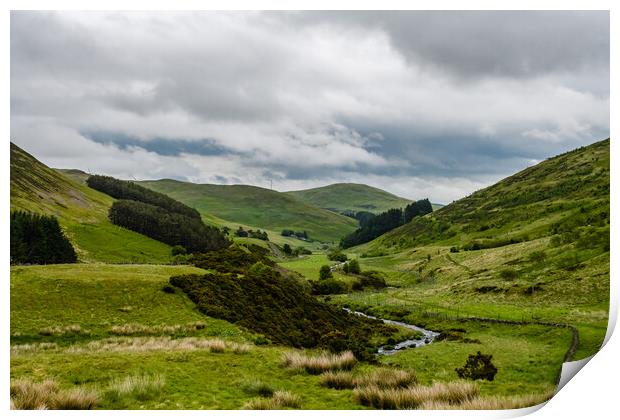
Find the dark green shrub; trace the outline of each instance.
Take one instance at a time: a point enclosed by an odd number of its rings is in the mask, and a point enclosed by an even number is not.
[[[323,347],[328,348],[337,344],[331,344],[330,331],[340,331],[345,335],[344,341],[361,361],[373,357],[365,349],[374,347],[369,341],[371,337],[379,335],[391,336],[397,330],[379,321],[351,315],[338,308],[322,302],[306,292],[302,284],[285,276],[273,269],[259,273],[249,269],[242,277],[232,274],[212,273],[175,276],[170,279],[171,285],[180,288],[193,301],[200,312],[212,317],[224,319],[263,335],[277,344],[303,348]]]
[[[327,254],[329,260],[334,261],[343,262],[347,261],[347,255],[343,253],[339,250],[337,249]]]
[[[371,271],[365,271],[360,274],[359,279],[361,283],[362,288],[364,287],[383,288],[387,287],[385,279],[382,273],[373,270]]]
[[[356,259],[352,259],[354,260],[349,261],[348,266],[348,272],[352,274],[359,274],[360,272],[360,267],[359,263]]]
[[[284,244],[283,247],[283,252],[288,255],[291,255],[293,251],[292,250],[291,246],[288,244]]]
[[[319,274],[319,280],[324,280],[328,279],[333,278],[333,274],[332,274],[330,266],[326,265],[322,265],[324,266],[321,266]]]
[[[187,250],[182,246],[180,245],[176,245],[171,248],[171,254],[172,256],[183,255],[187,254]]]
[[[454,246],[453,245],[450,249],[450,252],[453,253],[458,253],[459,251],[458,247]]]
[[[162,291],[169,294],[174,294],[175,292],[175,288],[172,286],[168,284],[162,287]]]
[[[328,278],[328,279],[317,282],[312,282],[313,293],[319,295],[342,294],[347,293],[348,289],[346,283],[332,278]]]
[[[514,280],[517,278],[518,274],[514,269],[505,269],[500,271],[500,276],[503,280],[510,281]]]
[[[476,380],[481,379],[493,381],[498,369],[491,363],[492,355],[485,355],[479,351],[474,355],[469,355],[465,365],[461,368],[456,368],[455,370],[459,378]]]

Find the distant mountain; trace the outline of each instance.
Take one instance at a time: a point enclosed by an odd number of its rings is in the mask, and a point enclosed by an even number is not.
[[[43,214],[56,216],[78,253],[79,258],[84,261],[121,262],[165,262],[169,260],[170,247],[160,242],[112,224],[107,217],[108,211],[114,200],[110,197],[92,189],[45,165],[11,142],[10,149],[10,200],[11,210],[24,210]],[[73,176],[79,175],[74,172]]]
[[[300,200],[322,208],[331,210],[340,213],[350,211],[354,212],[363,211],[371,212],[377,214],[392,208],[401,208],[415,200],[406,199],[377,188],[362,184],[348,183],[339,183],[321,187],[303,190],[285,192],[287,194]]]
[[[358,224],[355,220],[318,207],[298,199],[292,195],[254,186],[242,185],[223,185],[199,184],[166,179],[154,181],[139,181],[141,185],[165,194],[198,210],[206,220],[212,219],[217,224],[222,224],[234,227],[235,223],[269,230],[278,234],[285,229],[291,229],[295,231],[307,231],[311,239],[327,242],[337,242],[344,236],[354,231]]]

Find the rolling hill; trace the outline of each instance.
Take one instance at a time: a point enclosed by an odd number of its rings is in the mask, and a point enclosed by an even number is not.
[[[10,198],[11,210],[24,210],[43,214],[56,216],[72,243],[81,261],[114,262],[120,263],[133,262],[167,262],[170,257],[170,247],[160,242],[112,224],[107,217],[108,211],[114,200],[108,196],[79,183],[57,171],[48,167],[11,142],[10,149]]]
[[[579,329],[579,345],[575,360],[595,353],[601,345],[607,326],[610,285],[610,140],[607,139],[546,160],[428,215],[416,219],[350,251],[362,257],[360,263],[365,269],[375,269],[385,272],[394,288],[374,302],[388,302],[416,313],[423,311],[451,316],[482,316],[516,321],[529,320],[567,323]],[[367,304],[370,298],[359,296],[359,303]]]
[[[335,183],[327,186],[303,190],[285,192],[289,195],[297,199],[325,209],[331,210],[339,213],[347,211],[366,211],[374,213],[380,213],[392,208],[401,208],[414,201],[394,195],[383,190],[362,184],[348,183]]]
[[[239,224],[268,230],[278,233],[285,229],[300,231],[306,230],[311,238],[324,242],[338,242],[340,238],[356,229],[357,223],[354,219],[334,213],[296,199],[290,195],[267,189],[245,185],[224,185],[198,184],[165,179],[154,181],[139,181],[141,185],[165,194],[198,210],[206,221],[233,227]]]

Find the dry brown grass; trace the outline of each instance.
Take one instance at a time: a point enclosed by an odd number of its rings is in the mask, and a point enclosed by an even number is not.
[[[417,378],[414,373],[402,370],[378,369],[370,373],[355,378],[354,385],[357,387],[364,387],[373,385],[383,389],[390,388],[405,388],[417,384]]]
[[[381,388],[376,385],[372,385],[354,389],[354,395],[358,402],[363,405],[383,409],[414,409],[418,408],[424,404],[430,404],[430,402],[439,402],[447,404],[462,404],[478,396],[479,392],[479,388],[475,384],[471,383],[458,381],[459,382],[441,383],[435,383],[431,386],[417,386],[405,388]]]
[[[56,382],[52,380],[46,380],[40,383],[36,383],[29,380],[13,380],[10,385],[10,396],[13,409],[22,410],[49,409],[54,396],[58,391],[58,386]]]
[[[183,333],[189,333],[206,328],[204,322],[199,321],[197,322],[190,323],[183,325],[165,325],[149,326],[141,324],[133,323],[121,325],[115,325],[110,328],[110,333],[117,335],[127,336],[140,334],[145,335],[157,335],[164,334],[169,335]]]
[[[56,350],[60,347],[55,343],[44,342],[40,343],[32,343],[13,345],[9,348],[12,354],[20,354],[24,353],[35,352],[45,350]]]
[[[358,361],[350,350],[337,355],[328,353],[323,353],[316,356],[309,356],[296,352],[285,353],[283,357],[283,365],[288,368],[296,370],[304,370],[308,373],[313,374],[318,374],[332,370],[350,370]]]
[[[361,387],[375,386],[382,389],[393,388],[405,388],[417,383],[416,375],[411,372],[401,370],[385,369],[378,369],[371,372],[355,377],[350,372],[338,371],[334,372],[330,371],[326,372],[321,375],[321,381],[323,385],[329,388],[340,389],[352,389],[356,387],[363,388]]]
[[[140,400],[145,400],[153,398],[161,393],[165,385],[165,381],[163,377],[159,375],[138,375],[117,379],[110,383],[106,395],[110,400],[118,400],[127,397],[131,397]]]
[[[301,408],[301,398],[289,391],[276,391],[271,398],[255,398],[246,403],[243,408],[249,410],[271,410],[287,408]]]
[[[98,352],[136,352],[159,351],[189,351],[208,350],[216,353],[225,351],[229,351],[237,353],[247,353],[253,348],[250,345],[231,342],[227,342],[218,338],[207,339],[195,337],[190,337],[179,339],[173,339],[169,337],[115,337],[106,339],[88,342],[89,343],[71,346],[67,351],[73,353]]]
[[[99,397],[96,391],[77,387],[66,390],[59,390],[58,384],[52,380],[46,380],[40,383],[33,382],[29,380],[16,380],[11,383],[10,389],[11,405],[11,409],[19,410],[64,409],[93,409],[98,403]]]
[[[60,326],[56,326],[44,328],[39,331],[39,334],[45,336],[60,336],[70,334],[78,334],[82,333],[82,329],[80,325],[74,324],[75,325]],[[86,333],[88,332],[83,332]]]
[[[320,376],[322,385],[329,388],[338,389],[353,389],[355,386],[355,379],[352,373],[344,371],[327,371]]]
[[[427,401],[420,406],[421,409],[432,410],[499,410],[514,409],[530,407],[541,404],[549,400],[554,394],[530,394],[528,395],[506,396],[489,396],[485,397],[479,396],[465,401],[459,404],[451,404],[439,401]]]
[[[99,397],[97,392],[93,390],[89,390],[82,388],[74,388],[65,391],[59,392],[54,399],[52,408],[62,410],[89,410],[95,408],[99,401]]]

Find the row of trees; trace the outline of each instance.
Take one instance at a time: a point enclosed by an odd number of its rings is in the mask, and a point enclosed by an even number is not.
[[[365,218],[363,224],[360,219],[360,228],[342,239],[340,245],[343,248],[347,248],[370,241],[391,230],[411,221],[415,217],[424,215],[432,212],[432,207],[429,199],[424,199],[410,204],[405,207],[404,211],[400,209],[391,209],[378,215]]]
[[[309,239],[309,235],[308,235],[307,231],[296,231],[289,229],[286,229],[282,230],[281,235],[285,237],[297,237],[298,239],[307,240]]]
[[[77,257],[73,247],[62,231],[57,220],[54,216],[47,216],[21,211],[11,212],[10,221],[10,253],[11,263],[22,264],[39,264],[72,263],[77,262]]]
[[[138,201],[160,207],[172,213],[177,213],[192,218],[201,220],[201,217],[198,211],[164,194],[156,192],[132,182],[120,180],[108,176],[92,175],[86,181],[88,186],[109,195],[114,198],[119,199]]]
[[[210,251],[227,247],[230,243],[220,230],[214,227],[206,226],[201,220],[178,213],[172,212],[162,207],[142,202],[130,200],[117,200],[109,210],[109,219],[115,224],[137,232],[173,246],[180,245],[189,253]]]
[[[262,231],[259,229],[255,231],[251,229],[247,230],[247,231],[242,228],[244,227],[239,226],[239,227],[235,232],[235,236],[240,237],[245,237],[254,238],[267,241],[269,240],[268,235],[266,231]]]

